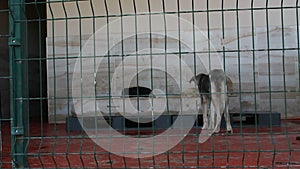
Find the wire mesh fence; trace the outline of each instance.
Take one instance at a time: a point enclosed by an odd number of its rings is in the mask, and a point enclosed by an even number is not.
[[[0,77],[2,142],[1,167],[10,168],[180,168],[300,168],[300,142],[296,139],[300,134],[299,126],[300,82],[300,56],[299,1],[295,0],[250,0],[246,1],[230,0],[211,1],[207,0],[131,0],[127,1],[115,0],[12,0],[1,1],[0,16],[4,21],[0,29],[1,51],[1,58]],[[228,131],[223,117],[220,132],[215,131],[213,113],[219,115],[218,107],[222,112],[228,108],[230,114],[228,118],[233,128],[233,134]],[[225,73],[216,82],[211,72],[217,69]],[[209,116],[203,115],[205,111],[205,96],[209,97]],[[207,74],[208,82],[197,80],[197,74]],[[207,92],[198,85],[202,82],[209,87]],[[2,106],[10,105],[9,109]]]
[[[0,151],[1,149],[0,156],[0,166],[9,164],[11,162],[8,145],[10,145],[10,140],[7,140],[7,137],[5,137],[7,133],[6,129],[7,125],[6,124],[10,122],[10,112],[9,89],[9,84],[11,77],[11,75],[9,69],[9,52],[7,43],[8,43],[9,32],[8,29],[8,13],[9,15],[8,5],[7,1],[1,1],[0,4],[0,18],[1,22],[0,31],[0,59],[1,63],[0,74]]]

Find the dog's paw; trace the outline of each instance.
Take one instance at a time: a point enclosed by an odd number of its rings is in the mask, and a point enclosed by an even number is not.
[[[228,133],[229,133],[233,134],[233,130],[232,127],[227,127],[227,129]]]
[[[233,130],[231,129],[232,130],[228,130],[227,129],[228,133],[233,134]]]
[[[219,133],[220,132],[220,128],[216,128],[214,131],[215,133]]]
[[[208,129],[208,125],[205,125],[201,128],[204,129]]]

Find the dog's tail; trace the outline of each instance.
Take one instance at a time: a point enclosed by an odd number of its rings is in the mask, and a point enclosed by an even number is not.
[[[212,99],[214,101],[213,105],[214,104],[216,105],[213,107],[218,109],[215,109],[215,113],[217,116],[215,123],[214,130],[213,128],[213,133],[214,133],[218,130],[220,129],[221,121],[222,117],[224,114],[224,112],[226,108],[225,105],[226,107],[226,98],[225,94],[216,94],[216,98]],[[219,117],[219,121],[218,119]]]
[[[215,122],[214,130],[213,132],[219,131],[222,117],[226,108],[227,96],[226,97],[227,93],[226,94],[227,89],[226,82],[224,81],[222,82],[216,83],[212,83],[212,95],[211,93],[213,107],[215,108],[215,113],[217,116],[217,118]]]

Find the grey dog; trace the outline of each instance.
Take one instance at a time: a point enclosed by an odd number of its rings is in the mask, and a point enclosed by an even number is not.
[[[220,132],[221,117],[225,111],[226,128],[229,132],[233,133],[232,127],[230,123],[230,118],[228,108],[228,97],[227,95],[228,91],[228,87],[232,87],[232,83],[229,77],[225,74],[223,70],[219,69],[215,69],[210,71],[209,75],[205,74],[199,74],[191,79],[190,84],[193,80],[197,85],[200,94],[201,100],[201,104],[203,115],[203,125],[202,129],[214,129],[214,132]],[[209,114],[208,109],[210,106],[210,121],[208,121],[208,116]],[[216,121],[215,119],[216,116]]]

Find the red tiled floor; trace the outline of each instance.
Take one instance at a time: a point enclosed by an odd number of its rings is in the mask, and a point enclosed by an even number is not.
[[[251,168],[255,167],[276,168],[300,168],[300,141],[295,138],[300,135],[300,121],[296,121],[292,123],[289,122],[286,129],[285,123],[280,127],[272,127],[272,133],[270,128],[257,128],[258,134],[255,129],[250,127],[245,128],[241,131],[238,127],[234,129],[234,134],[226,136],[223,129],[220,134],[216,134],[204,143],[200,144],[197,142],[196,129],[191,130],[188,136],[180,143],[169,151],[156,156],[139,159],[123,157],[109,153],[96,144],[83,133],[79,132],[66,132],[65,125],[59,124],[55,126],[51,124],[43,124],[42,130],[40,123],[31,123],[30,130],[31,135],[28,150],[28,158],[30,167],[35,168],[79,168],[83,167],[92,168],[135,168],[148,167],[165,168],[169,165],[171,168],[184,166],[186,167],[217,168],[229,166],[235,168]],[[2,125],[2,168],[11,168],[10,147],[10,123],[3,122]],[[143,131],[143,135],[152,134],[152,132]],[[135,135],[136,131],[131,131],[126,134]]]

